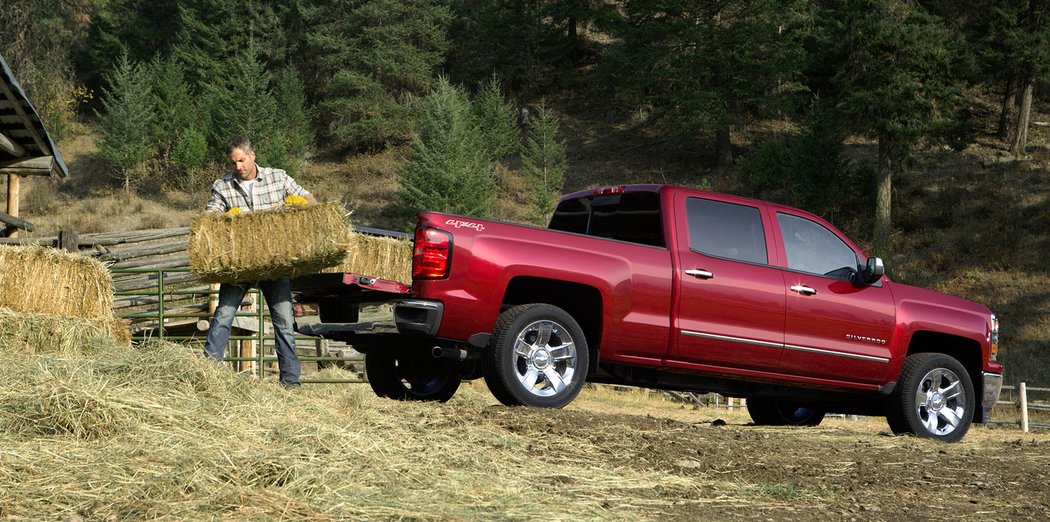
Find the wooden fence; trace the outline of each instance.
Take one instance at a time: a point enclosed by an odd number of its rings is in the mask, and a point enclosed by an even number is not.
[[[993,420],[994,423],[1019,426],[1022,432],[1026,433],[1033,429],[1050,429],[1050,423],[1030,422],[1030,412],[1050,412],[1050,400],[1029,400],[1029,394],[1050,394],[1050,388],[1028,387],[1025,382],[1021,382],[1017,387],[1007,385],[1003,387],[1003,392],[997,405],[1011,405],[1015,407],[1018,415],[1017,420]]]

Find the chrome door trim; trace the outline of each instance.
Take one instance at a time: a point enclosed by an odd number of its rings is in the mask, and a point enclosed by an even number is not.
[[[890,362],[890,358],[839,352],[823,349],[763,341],[751,339],[682,330],[682,335],[701,338],[745,344],[764,347],[785,349],[804,352],[862,360],[886,364]]]

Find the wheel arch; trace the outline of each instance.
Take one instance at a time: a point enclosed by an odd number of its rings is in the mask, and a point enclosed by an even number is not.
[[[978,403],[974,409],[974,423],[981,423],[981,401],[983,397],[982,360],[982,350],[980,344],[971,339],[933,331],[919,331],[914,333],[909,344],[907,355],[912,355],[918,353],[941,353],[953,357],[965,368],[974,388],[974,398]]]
[[[517,276],[509,282],[502,300],[501,311],[518,305],[533,303],[546,303],[561,308],[574,318],[583,331],[587,342],[589,355],[589,372],[595,371],[598,363],[598,349],[602,333],[603,299],[599,289],[589,285],[574,282],[529,276]]]

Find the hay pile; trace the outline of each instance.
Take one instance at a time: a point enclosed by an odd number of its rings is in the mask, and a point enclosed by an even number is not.
[[[340,263],[347,253],[350,237],[342,207],[335,202],[308,206],[287,206],[271,211],[232,215],[217,213],[206,213],[194,221],[188,247],[191,271],[209,282],[232,283],[258,281],[314,273]]]
[[[201,357],[199,351],[168,343],[147,343],[138,349],[100,345],[106,356],[74,354],[21,357],[0,357],[0,475],[0,518],[22,519],[135,520],[140,519],[467,520],[484,519],[529,520],[541,515],[552,520],[635,519],[673,506],[651,494],[655,487],[694,492],[698,486],[687,477],[630,466],[608,469],[600,464],[605,449],[570,430],[534,431],[492,423],[493,416],[525,414],[526,410],[493,409],[494,400],[467,387],[445,405],[395,402],[374,397],[365,385],[311,385],[291,394],[273,383],[237,375]],[[329,368],[323,376],[346,379],[350,374]]]
[[[63,352],[75,351],[81,342],[92,342],[100,338],[111,338],[129,345],[131,340],[127,324],[112,315],[113,287],[110,274],[102,263],[89,257],[37,246],[28,247],[0,245],[0,342],[4,348],[22,353]]]
[[[355,232],[351,232],[351,241],[349,251],[341,264],[333,268],[326,268],[323,272],[352,273],[402,282],[410,285],[412,281],[412,267],[413,245],[412,240],[373,236]]]
[[[89,257],[65,252],[57,249],[34,246],[27,247],[0,245],[0,306],[19,312],[69,316],[92,319],[112,316],[113,288],[110,274],[103,263]]]

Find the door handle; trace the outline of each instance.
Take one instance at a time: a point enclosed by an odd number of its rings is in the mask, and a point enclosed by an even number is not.
[[[803,285],[794,285],[790,287],[791,290],[800,294],[805,295],[814,295],[818,292],[816,290],[810,287]]]
[[[686,274],[697,278],[704,279],[709,279],[714,278],[714,274],[709,271],[701,269],[690,269],[685,271]]]

